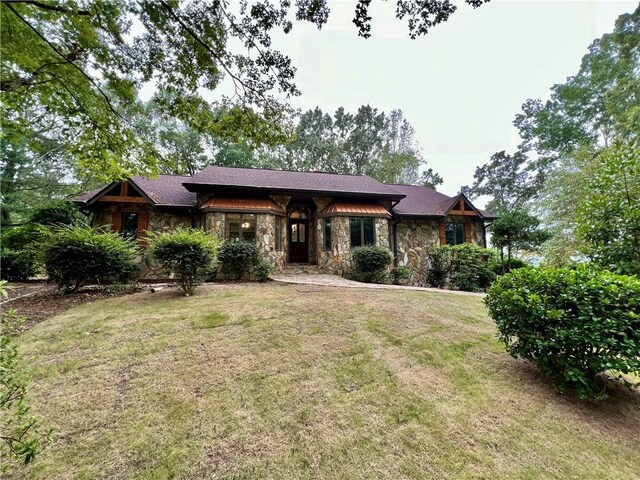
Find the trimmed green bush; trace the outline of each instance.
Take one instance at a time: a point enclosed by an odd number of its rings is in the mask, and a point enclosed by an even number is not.
[[[425,248],[422,255],[420,270],[421,284],[429,287],[440,288],[453,288],[468,291],[484,291],[491,283],[495,276],[488,266],[493,254],[493,251],[468,243],[452,246],[447,245],[443,246],[432,245]]]
[[[390,251],[386,248],[379,246],[363,246],[352,249],[352,258],[353,266],[352,271],[347,275],[354,280],[369,283],[390,283],[391,279],[389,274],[388,269],[393,257]]]
[[[450,285],[455,288],[465,291],[484,291],[492,282],[495,278],[495,274],[489,269],[489,261],[493,255],[492,251],[470,243],[459,244],[451,247],[451,262],[449,276]]]
[[[228,241],[222,244],[218,252],[218,259],[222,265],[221,269],[223,273],[232,275],[237,279],[241,279],[243,276],[248,275],[251,270],[259,264],[261,259],[259,250],[254,243],[242,240],[236,241]]]
[[[170,232],[162,233],[148,232],[148,241],[149,251],[152,257],[158,261],[167,273],[174,274],[178,284],[186,295],[193,294],[197,285],[201,284],[207,276],[215,267],[218,239],[199,229],[177,229]]]
[[[407,266],[398,266],[392,270],[393,283],[397,285],[404,284],[410,278],[411,274],[411,269]]]
[[[265,282],[269,279],[269,275],[273,272],[273,264],[268,260],[264,259],[258,263],[255,267],[254,271],[255,279],[259,282]]]
[[[423,250],[420,266],[420,272],[421,284],[428,287],[439,288],[444,288],[447,284],[448,277],[451,267],[451,248],[447,246],[430,245]]]
[[[518,269],[499,277],[490,289],[485,301],[491,316],[497,324],[500,339],[511,356],[524,358],[534,363],[542,373],[550,377],[555,387],[562,391],[573,388],[580,398],[605,398],[605,384],[599,374],[606,372],[640,375],[640,280],[633,276],[622,276],[598,270],[587,264],[576,269],[562,268],[558,269],[528,268]]]
[[[2,249],[0,252],[0,279],[12,281],[23,281],[31,277],[35,276],[38,271],[38,267],[36,255],[31,250],[14,250]]]
[[[139,269],[135,263],[137,248],[134,241],[126,239],[113,232],[99,232],[88,227],[65,227],[56,230],[45,249],[44,256],[45,268],[50,279],[66,292],[76,292],[91,279],[105,284],[112,283],[127,283],[136,278]]]

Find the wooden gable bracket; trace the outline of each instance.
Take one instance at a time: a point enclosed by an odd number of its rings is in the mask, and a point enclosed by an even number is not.
[[[459,199],[458,206],[457,204],[457,209],[453,210],[453,209],[448,211],[447,214],[449,215],[472,216],[477,216],[476,212],[472,210],[466,210],[465,207],[465,201],[462,195]]]

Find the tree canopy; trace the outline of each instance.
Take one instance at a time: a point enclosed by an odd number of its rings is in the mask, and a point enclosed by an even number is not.
[[[37,149],[38,138],[49,125],[57,125],[64,137],[73,138],[65,147],[84,169],[108,179],[143,172],[155,172],[158,153],[155,144],[148,142],[135,119],[143,107],[136,102],[135,93],[142,85],[152,83],[161,95],[158,107],[163,113],[181,120],[201,132],[212,132],[223,141],[239,133],[253,142],[272,144],[280,140],[279,126],[289,98],[300,93],[294,82],[295,68],[288,57],[273,46],[272,37],[275,32],[289,33],[296,22],[309,22],[320,28],[328,21],[330,9],[328,0],[266,0],[236,3],[226,1],[146,0],[72,0],[62,3],[2,0],[0,8],[2,69],[0,79],[4,127],[22,132],[28,148]],[[426,34],[433,26],[447,20],[457,9],[450,0],[427,2],[415,0],[397,0],[396,17],[406,22],[411,38]],[[369,14],[370,0],[358,0],[355,4],[354,23],[360,36],[369,37],[373,20]],[[229,83],[232,93],[222,94],[220,88],[223,81]],[[487,0],[465,0],[475,8]],[[213,103],[205,99],[208,94],[216,98]]]

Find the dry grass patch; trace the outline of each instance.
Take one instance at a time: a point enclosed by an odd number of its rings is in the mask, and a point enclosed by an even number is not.
[[[78,307],[33,327],[18,339],[31,370],[34,410],[56,429],[55,442],[32,466],[15,471],[15,478],[190,478],[633,478],[640,460],[636,433],[640,430],[640,394],[619,391],[604,403],[589,403],[556,394],[530,367],[507,356],[494,338],[494,329],[479,298],[432,293],[268,285],[218,285],[202,287],[197,295],[186,298],[176,292],[142,293]]]

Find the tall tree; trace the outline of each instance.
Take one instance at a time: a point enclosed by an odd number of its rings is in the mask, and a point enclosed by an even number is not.
[[[476,168],[474,175],[474,184],[470,187],[463,187],[463,192],[472,198],[487,195],[491,197],[486,207],[491,213],[502,214],[513,210],[525,208],[527,202],[535,197],[541,186],[543,178],[543,174],[532,172],[529,168],[527,156],[520,152],[509,155],[504,151],[493,154],[488,163]]]
[[[640,141],[636,139],[630,142],[617,142],[612,146],[604,150],[588,168],[586,187],[582,198],[577,199],[577,233],[583,240],[584,252],[595,261],[605,267],[622,274],[640,275]]]
[[[332,116],[324,112],[318,107],[301,114],[296,129],[295,139],[287,146],[289,154],[287,168],[298,170],[317,171],[359,175],[364,174],[370,175],[385,183],[427,184],[432,187],[442,182],[442,178],[430,168],[420,177],[420,169],[426,166],[420,146],[415,137],[415,130],[403,115],[402,110],[393,110],[387,114],[368,105],[360,107],[354,115],[341,107]]]
[[[520,148],[526,152],[532,151],[537,154],[536,161],[537,167],[546,170],[558,159],[587,145],[605,147],[609,146],[615,138],[637,136],[640,131],[640,5],[633,13],[622,15],[617,19],[614,31],[594,40],[583,59],[578,73],[568,78],[565,83],[554,85],[551,90],[551,98],[547,101],[529,99],[523,104],[522,113],[517,115],[514,124],[519,130],[523,142]]]

